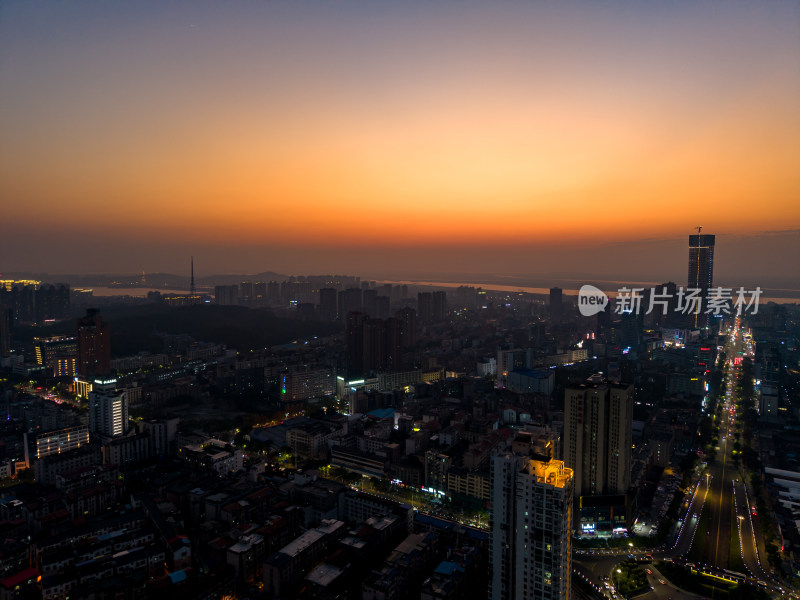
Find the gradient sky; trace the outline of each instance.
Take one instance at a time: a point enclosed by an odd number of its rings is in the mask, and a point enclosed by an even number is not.
[[[0,271],[103,272],[182,270],[190,253],[209,271],[349,272],[367,275],[486,271],[547,274],[585,270],[622,277],[654,268],[685,274],[686,237],[697,224],[729,241],[730,277],[760,275],[800,282],[796,258],[800,253],[800,4],[793,2],[344,2],[203,2],[191,1],[45,2],[5,0],[0,4]],[[775,249],[795,254],[795,261],[775,261]],[[673,258],[662,254],[671,244],[679,250]]]

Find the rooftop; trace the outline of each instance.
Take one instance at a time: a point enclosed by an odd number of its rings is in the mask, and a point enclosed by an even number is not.
[[[319,540],[324,537],[325,533],[316,529],[313,529],[306,532],[282,548],[279,552],[295,558],[296,556]]]
[[[323,563],[316,567],[307,575],[306,580],[324,587],[332,583],[337,577],[343,573],[343,570],[333,565]]]
[[[442,561],[436,568],[434,571],[436,573],[450,576],[456,570],[460,571],[464,571],[463,567],[458,564],[454,562],[446,561]]]

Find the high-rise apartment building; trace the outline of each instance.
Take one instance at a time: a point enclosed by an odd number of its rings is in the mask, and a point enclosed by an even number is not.
[[[371,318],[367,315],[364,322],[363,335],[363,366],[364,374],[386,370],[386,322],[380,319]]]
[[[238,304],[239,294],[239,286],[235,284],[231,285],[219,285],[214,288],[215,298],[216,304],[229,306]]]
[[[362,296],[363,311],[372,318],[378,318],[377,309],[377,289],[364,289]]]
[[[399,323],[399,328],[400,344],[402,349],[406,349],[413,348],[417,342],[417,313],[413,308],[407,307],[396,312],[396,317]]]
[[[328,321],[335,321],[337,316],[337,290],[334,288],[321,288],[319,291],[319,314],[321,320]]]
[[[98,310],[88,308],[86,316],[77,321],[77,373],[84,378],[91,378],[110,374],[110,333],[108,324],[104,322]]]
[[[253,304],[254,298],[254,286],[253,282],[248,280],[240,282],[239,287],[239,296],[241,304],[248,306]]]
[[[557,321],[561,319],[563,312],[563,293],[561,288],[557,287],[550,288],[549,302],[550,312],[550,317],[552,321]]]
[[[13,317],[13,310],[5,307],[0,304],[0,357],[5,357],[10,355],[11,347],[11,328]]]
[[[139,422],[137,426],[139,431],[147,433],[150,437],[153,451],[155,455],[166,456],[170,455],[171,446],[175,439],[180,421],[179,417],[173,416],[159,419],[152,418]]]
[[[713,283],[713,263],[715,240],[715,235],[699,234],[689,236],[688,288],[701,290],[699,295],[702,299],[696,314],[691,315],[693,326],[697,328],[709,328],[709,315],[705,313],[707,303],[706,299]]]
[[[49,320],[55,320],[67,318],[69,314],[71,294],[69,284],[46,284],[33,280],[0,280],[0,306],[11,309],[11,315],[12,324],[41,324]]]
[[[362,290],[359,288],[349,288],[338,292],[338,318],[341,320],[345,320],[350,312],[362,312]]]
[[[404,365],[402,359],[404,350],[408,349],[404,345],[405,340],[401,322],[398,317],[393,317],[385,320],[386,334],[386,356],[387,370],[391,372],[398,372],[402,370]]]
[[[42,284],[36,291],[36,319],[38,323],[42,323],[48,320],[55,319],[65,319],[69,317],[71,295],[69,284]]]
[[[255,306],[263,306],[267,304],[267,283],[262,281],[258,281],[253,283],[253,301]]]
[[[420,322],[425,324],[430,323],[433,319],[433,300],[432,293],[428,292],[419,292],[417,298],[417,310]]]
[[[267,283],[267,303],[272,305],[276,305],[282,302],[281,293],[281,288],[279,283],[275,281],[271,281]]]
[[[571,591],[571,553],[573,498],[573,473],[562,461],[541,457],[530,458],[508,453],[493,456],[491,462],[491,508],[492,528],[490,600],[523,599],[569,599]]]
[[[600,376],[592,376],[586,383],[568,387],[565,392],[564,436],[564,463],[574,471],[576,496],[619,495],[626,494],[630,485],[633,399],[633,386],[629,384],[609,383]]]
[[[390,314],[390,298],[388,295],[384,296],[379,295],[376,298],[375,304],[376,308],[376,317],[384,319],[389,318]]]
[[[642,308],[643,325],[648,328],[672,324],[676,325],[676,316],[683,316],[676,312],[678,298],[677,293],[678,289],[676,283],[672,282],[665,282],[655,286],[655,295],[650,299],[651,290],[645,290],[641,306]],[[653,309],[647,313],[652,303]],[[645,294],[648,300],[643,299]]]
[[[436,291],[432,293],[432,318],[434,322],[439,322],[444,320],[447,314],[447,295],[445,291]]]
[[[364,327],[367,317],[361,312],[351,312],[346,315],[346,338],[347,360],[347,371],[348,379],[358,378],[364,376]]]
[[[397,312],[396,317],[387,319],[373,318],[362,312],[352,312],[347,315],[346,324],[347,371],[349,379],[365,377],[371,373],[384,372],[398,372],[404,368],[402,357],[404,351],[410,349],[416,343],[415,314],[414,309],[403,309]]]
[[[116,379],[95,379],[92,390],[89,394],[89,431],[93,434],[98,434],[105,437],[117,437],[125,434],[128,429],[128,404],[125,390],[116,390]]]

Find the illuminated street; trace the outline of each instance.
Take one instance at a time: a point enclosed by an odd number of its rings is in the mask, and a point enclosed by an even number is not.
[[[724,368],[725,389],[719,400],[719,444],[715,450],[715,458],[701,475],[682,506],[667,548],[653,551],[653,558],[673,560],[676,564],[693,565],[705,572],[726,576],[725,571],[739,573],[732,568],[731,557],[740,553],[746,571],[739,574],[748,582],[773,593],[777,597],[794,597],[774,579],[764,557],[762,536],[755,504],[735,456],[734,442],[737,426],[736,389],[741,373],[741,362],[744,356],[752,356],[752,344],[746,339],[737,318],[724,350],[726,357]],[[613,591],[604,587],[603,580],[629,552],[638,557],[645,556],[645,550],[624,549],[581,551],[575,557],[576,570],[594,584],[601,587],[605,596],[611,598]],[[652,589],[637,598],[697,598],[701,596],[677,589],[668,582],[663,585],[655,567],[647,565],[654,574],[647,577]]]

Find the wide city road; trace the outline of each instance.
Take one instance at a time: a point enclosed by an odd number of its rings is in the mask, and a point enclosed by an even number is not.
[[[756,508],[756,499],[751,497],[745,477],[735,478],[733,487],[734,495],[734,526],[738,529],[739,550],[748,574],[756,579],[766,582],[771,581],[772,577],[768,565],[762,565],[761,558],[765,556],[763,541],[759,542],[761,535]],[[726,401],[730,405],[728,409],[733,415],[735,398],[730,384],[734,386],[741,375],[740,369],[736,363],[737,358],[753,357],[753,349],[751,340],[745,337],[737,319],[734,330],[730,337],[733,341],[732,349],[728,356],[728,367],[731,372],[729,390],[726,394]],[[753,403],[755,398],[742,399],[746,403]],[[732,429],[728,432],[730,437],[733,433]],[[746,411],[750,406],[744,406]]]
[[[762,588],[783,595],[788,593],[773,577],[768,566],[761,562],[764,553],[754,499],[750,495],[745,479],[733,454],[737,423],[736,388],[741,375],[741,359],[752,354],[752,344],[745,337],[738,317],[728,332],[728,340],[725,347],[726,359],[724,370],[726,386],[718,400],[721,404],[719,424],[719,444],[716,448],[714,458],[697,484],[684,514],[678,536],[672,546],[664,553],[680,562],[688,560],[693,546],[698,543],[704,549],[696,567],[719,573],[724,570],[731,570],[731,557],[739,554],[745,567],[744,575],[750,583],[760,584]],[[744,399],[750,403],[754,399]],[[703,519],[704,508],[707,515]]]
[[[708,466],[707,472],[710,477],[709,493],[706,502],[709,518],[707,531],[698,531],[698,535],[704,535],[708,537],[702,562],[708,565],[724,569],[728,569],[733,513],[733,491],[734,481],[740,476],[733,454],[733,444],[732,433],[734,428],[735,414],[732,397],[735,390],[736,370],[726,365],[727,387],[724,396],[719,400],[723,402],[719,427],[719,443],[715,461]]]
[[[731,571],[731,557],[740,554],[745,568],[742,574],[747,582],[758,586],[779,598],[798,598],[797,593],[784,587],[773,576],[765,558],[759,521],[753,497],[733,453],[736,427],[736,387],[741,374],[741,359],[752,354],[752,344],[745,337],[738,317],[728,332],[728,339],[725,347],[726,361],[724,366],[725,388],[720,395],[719,444],[714,450],[713,458],[690,492],[679,513],[679,519],[674,526],[670,543],[665,547],[649,551],[629,549],[577,551],[573,562],[576,572],[601,590],[598,596],[613,597],[612,590],[604,589],[604,581],[626,554],[641,557],[650,552],[655,559],[673,560],[679,564],[691,564],[701,570],[721,575]],[[693,594],[676,589],[658,573],[654,566],[648,565],[648,579],[653,589],[636,598],[642,600],[660,598],[698,598]],[[691,559],[693,549],[697,544],[702,550],[702,556]]]
[[[667,555],[679,557],[686,556],[691,548],[698,529],[699,519],[708,496],[710,484],[710,475],[706,474],[696,483],[690,496],[682,508],[681,517],[675,525],[677,529],[677,535],[673,544],[669,550]]]

